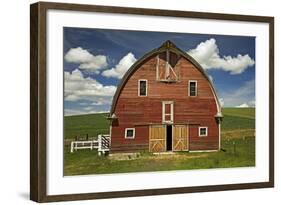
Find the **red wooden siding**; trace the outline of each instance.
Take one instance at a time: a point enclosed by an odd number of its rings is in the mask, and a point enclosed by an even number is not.
[[[218,149],[219,135],[218,126],[214,117],[217,113],[217,108],[215,98],[209,83],[202,73],[190,62],[186,58],[173,54],[170,59],[171,64],[179,75],[179,81],[171,83],[156,81],[156,74],[157,54],[146,60],[130,77],[121,91],[118,99],[116,105],[114,112],[118,119],[112,125],[111,148],[112,152],[119,151],[130,151],[144,149],[148,149],[149,137],[149,124],[162,124],[162,101],[174,101],[174,124],[181,123],[190,124],[189,143],[190,150],[209,150]],[[147,97],[138,97],[138,79],[147,79]],[[188,80],[197,80],[197,97],[192,97],[188,96]],[[135,139],[125,139],[125,128],[131,128],[135,128]],[[198,126],[204,126],[208,127],[208,137],[198,137]],[[165,58],[160,55],[160,70],[165,64]]]

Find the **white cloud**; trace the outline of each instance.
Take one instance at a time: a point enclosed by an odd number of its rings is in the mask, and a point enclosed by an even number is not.
[[[235,107],[239,108],[246,108],[250,107],[247,103],[244,103]]]
[[[91,105],[110,105],[112,103],[112,99],[110,98],[111,99],[107,98],[98,98],[97,100],[91,103]]]
[[[246,106],[242,104],[246,104],[250,107],[255,107],[255,80],[253,79],[254,80],[247,81],[241,86],[236,88],[235,90],[228,90],[221,93],[219,93],[221,98],[223,98],[225,108],[226,107],[235,107],[243,105],[244,106]]]
[[[245,102],[237,106],[234,107],[240,108],[244,108],[255,107],[255,100],[250,100],[252,101]]]
[[[64,58],[65,58],[66,62],[80,64],[79,67],[81,70],[85,70],[97,73],[99,73],[99,70],[105,68],[107,65],[107,60],[106,56],[102,55],[96,55],[96,56],[90,53],[86,50],[80,47],[76,47],[78,48],[71,48],[66,54]]]
[[[126,72],[136,61],[137,60],[134,55],[130,52],[122,58],[116,66],[108,70],[103,71],[102,74],[103,76],[108,77],[116,78],[121,79]]]
[[[244,55],[239,54],[235,57],[230,56],[226,56],[220,57],[219,52],[219,50],[215,39],[211,38],[211,39],[205,41],[198,44],[196,48],[194,49],[189,50],[187,53],[193,57],[204,69],[220,69],[226,71],[231,73],[229,74],[239,74],[245,71],[248,67],[252,66],[256,63],[255,62],[248,54]]]
[[[77,69],[72,72],[72,73],[64,71],[64,82],[65,86],[64,91],[64,96],[66,101],[70,101],[87,100],[94,102],[106,102],[110,100],[114,94],[116,90],[116,86],[110,85],[103,85],[94,79],[90,78],[91,77],[84,78],[82,72]]]
[[[82,108],[87,111],[92,111],[94,108],[90,106]]]

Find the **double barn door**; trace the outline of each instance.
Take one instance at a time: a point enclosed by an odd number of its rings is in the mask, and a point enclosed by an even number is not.
[[[168,135],[167,128],[168,125],[151,125],[149,131],[149,151],[152,152],[163,152],[167,151],[167,143],[172,143],[172,151],[183,151],[188,150],[188,126],[186,125],[171,125],[172,127],[172,131],[171,136],[166,136]],[[173,138],[171,142],[169,142],[168,137],[169,137]]]

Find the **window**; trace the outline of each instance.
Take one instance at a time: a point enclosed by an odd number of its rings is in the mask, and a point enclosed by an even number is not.
[[[190,80],[189,83],[189,96],[197,96],[197,81],[193,80]]]
[[[147,96],[147,80],[139,80],[138,91],[138,95],[141,96]]]
[[[204,137],[208,135],[208,128],[206,127],[199,127],[199,137]]]
[[[162,104],[162,122],[168,123],[172,123],[173,121],[173,110],[174,106],[173,105],[173,101],[163,101]]]
[[[125,138],[128,139],[134,139],[135,137],[135,128],[126,128],[125,131]]]

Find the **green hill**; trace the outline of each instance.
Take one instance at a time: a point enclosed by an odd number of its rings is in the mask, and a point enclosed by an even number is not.
[[[65,139],[71,139],[73,140],[75,136],[78,136],[85,137],[87,133],[92,139],[92,137],[96,138],[98,134],[109,134],[109,120],[106,119],[107,115],[108,116],[108,113],[99,113],[95,114],[82,115],[72,116],[65,116],[64,119],[64,135]]]
[[[109,122],[106,118],[108,115],[108,113],[96,113],[98,114],[93,114],[74,116],[64,116],[64,133],[65,139],[74,139],[75,136],[85,137],[87,133],[90,137],[97,137],[98,134],[109,134]],[[255,108],[223,108],[222,112],[223,112],[224,117],[222,125],[222,131],[225,131],[239,129],[255,129]]]
[[[240,117],[252,119],[255,119],[255,108],[223,108],[222,111],[224,115]]]
[[[224,116],[222,124],[222,131],[236,130],[239,129],[255,129],[255,108],[223,108],[222,111]]]

